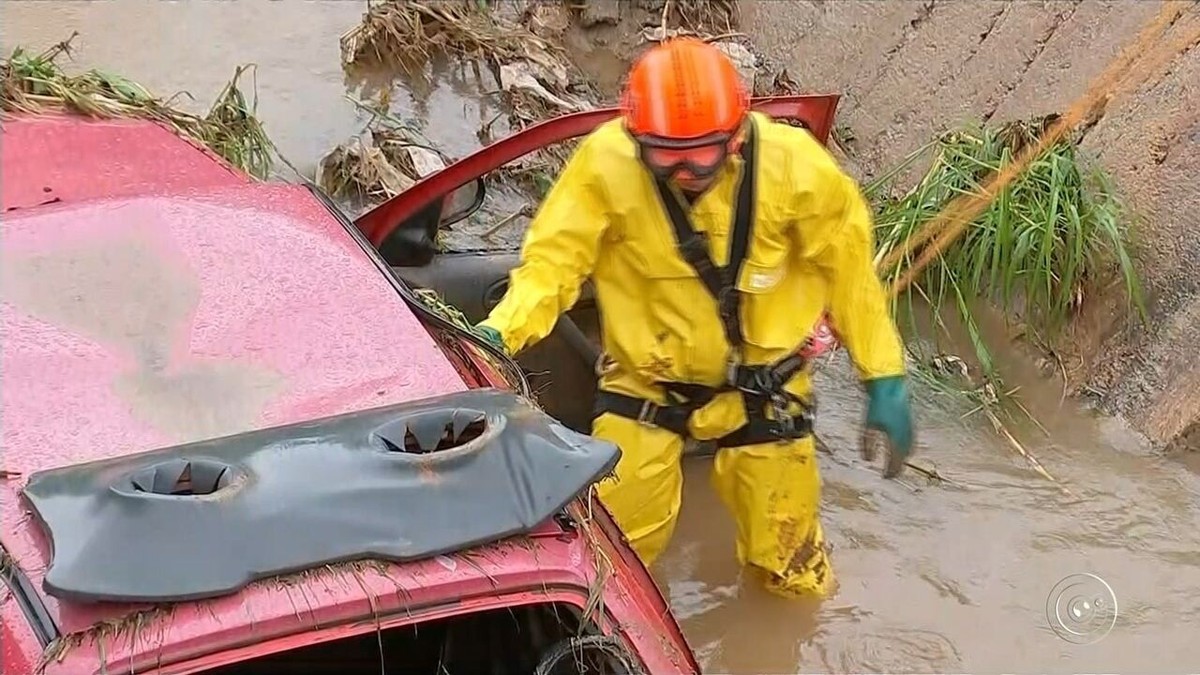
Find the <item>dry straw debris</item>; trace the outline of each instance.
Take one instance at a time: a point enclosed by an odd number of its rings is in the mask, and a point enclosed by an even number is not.
[[[504,62],[523,56],[526,42],[532,33],[520,26],[514,25],[495,16],[486,3],[468,0],[444,0],[433,2],[398,0],[384,0],[370,3],[361,23],[345,33],[341,39],[342,57],[344,65],[400,65],[416,67],[435,54],[488,57]],[[549,44],[534,36],[536,48],[547,49]]]
[[[570,60],[560,41],[571,20],[573,9],[576,22],[584,22],[592,3],[568,2],[560,3],[530,2],[515,11],[505,11],[501,4],[482,0],[447,0],[436,2],[381,0],[370,3],[360,23],[341,37],[342,64],[348,69],[398,68],[410,77],[422,76],[424,66],[438,56],[481,60],[490,68],[506,109],[509,129],[517,130],[559,115],[591,109],[599,96]],[[666,34],[696,33],[715,41],[737,35],[730,32],[737,23],[737,3],[733,0],[652,0],[633,3]],[[531,154],[496,172],[495,179],[517,183],[538,195],[544,195],[577,143],[569,140]],[[721,43],[741,58],[746,50],[736,43]],[[494,119],[481,127],[479,137],[490,138]],[[379,156],[366,147],[350,154]],[[371,179],[377,184],[387,182],[386,172]],[[606,11],[615,21],[620,12]],[[377,188],[374,194],[387,194],[387,189]]]
[[[70,113],[102,118],[136,118],[152,120],[165,125],[180,135],[204,145],[240,169],[259,179],[266,179],[271,173],[276,159],[286,162],[279,154],[256,115],[257,95],[247,96],[240,87],[241,78],[249,70],[253,78],[253,64],[239,67],[206,114],[202,116],[185,112],[172,106],[173,101],[185,92],[164,100],[154,96],[139,84],[121,76],[95,69],[73,76],[66,74],[58,64],[59,57],[70,54],[72,41],[79,35],[74,32],[69,38],[36,55],[19,46],[0,65],[0,87],[2,110],[7,114]]]
[[[440,56],[480,59],[490,68],[508,112],[509,127],[515,130],[560,114],[590,109],[589,91],[560,44],[551,38],[554,31],[546,28],[545,6],[531,4],[514,19],[504,18],[485,1],[451,0],[436,3],[387,0],[370,4],[361,24],[344,34],[341,41],[343,64],[348,69],[361,68],[398,67],[412,77],[432,58]],[[547,175],[557,171],[569,155],[571,144],[564,143],[514,163],[501,172],[504,177],[523,179],[541,192]],[[490,134],[490,129],[480,129],[481,138]]]
[[[739,10],[737,0],[666,0],[661,3],[661,24],[666,25],[675,25],[702,34],[719,34],[732,32],[739,23]],[[649,8],[653,10],[660,3],[656,2]]]
[[[446,156],[423,139],[415,129],[386,111],[386,105],[379,103],[371,105],[353,101],[361,108],[369,112],[371,116],[361,132],[327,153],[318,164],[315,181],[322,190],[333,197],[350,203],[356,211],[400,194],[422,178],[443,168],[450,162]]]

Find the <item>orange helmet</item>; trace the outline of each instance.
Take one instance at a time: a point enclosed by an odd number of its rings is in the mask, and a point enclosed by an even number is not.
[[[728,153],[731,141],[741,127],[749,108],[749,96],[734,65],[726,55],[711,44],[695,38],[678,38],[665,41],[647,50],[635,63],[630,71],[622,101],[622,108],[626,129],[639,143],[643,161],[661,177],[683,169],[696,176],[710,175],[718,169]]]

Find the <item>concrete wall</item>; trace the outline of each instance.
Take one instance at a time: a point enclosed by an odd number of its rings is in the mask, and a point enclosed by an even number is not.
[[[876,1],[835,0],[742,0],[742,26],[763,53],[785,65],[804,89],[844,92],[840,121],[855,133],[856,172],[866,178],[896,162],[943,129],[964,121],[1000,121],[1065,110],[1164,4],[1147,0],[1095,1],[910,0]],[[1200,28],[1200,3],[1175,3],[1182,12],[1163,42],[1174,42],[1171,55],[1156,62],[1145,82],[1111,103],[1083,144],[1111,172],[1127,202],[1141,216],[1138,261],[1150,297],[1153,322],[1148,330],[1129,330],[1118,292],[1102,292],[1085,302],[1073,339],[1073,380],[1101,394],[1104,402],[1153,439],[1167,441],[1200,416],[1200,185],[1200,55],[1194,40],[1178,44]]]

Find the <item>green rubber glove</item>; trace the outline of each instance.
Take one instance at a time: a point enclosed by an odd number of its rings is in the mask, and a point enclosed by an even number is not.
[[[912,451],[914,435],[906,375],[870,379],[864,383],[869,400],[865,424],[862,450],[864,459],[873,462],[879,445],[886,445],[889,449],[889,455],[883,472],[884,478],[892,478],[899,475]]]
[[[502,337],[497,330],[488,326],[478,324],[473,327],[472,331],[476,334],[503,351],[507,354],[507,349]]]

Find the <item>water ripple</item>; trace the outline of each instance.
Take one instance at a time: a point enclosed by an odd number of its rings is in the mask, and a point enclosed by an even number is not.
[[[957,672],[961,670],[962,659],[958,649],[944,636],[936,632],[897,628],[885,633],[858,633],[836,643],[815,646],[814,650],[823,670],[827,672],[858,673],[917,673]]]
[[[669,583],[668,588],[671,608],[677,619],[682,621],[698,615],[704,614],[720,607],[737,595],[736,586],[711,586],[703,582],[691,581],[674,581]]]

